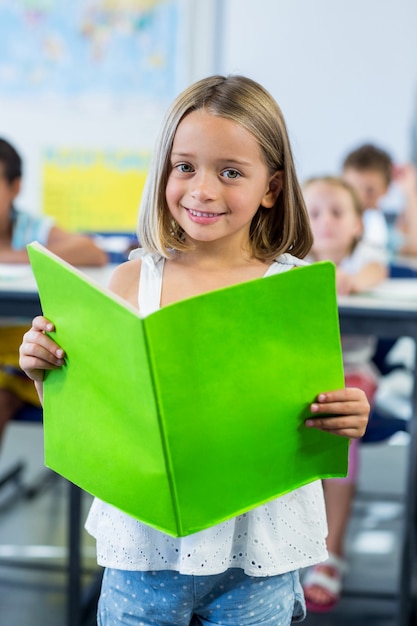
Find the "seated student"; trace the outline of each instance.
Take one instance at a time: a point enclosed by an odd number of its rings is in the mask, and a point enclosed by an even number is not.
[[[396,167],[389,153],[377,146],[370,144],[364,144],[349,153],[344,159],[342,177],[354,187],[365,209],[363,216],[364,226],[364,238],[373,244],[388,248],[394,253],[413,255],[417,254],[417,169],[412,163]],[[384,214],[380,207],[381,200],[387,193],[392,182],[396,183],[403,193],[404,199],[404,206],[392,229],[388,227]]]
[[[5,139],[0,138],[0,263],[29,263],[26,245],[32,241],[37,240],[59,256],[72,264],[82,266],[101,266],[107,263],[107,254],[97,246],[91,238],[80,234],[69,233],[55,226],[51,218],[23,212],[15,207],[14,203],[21,189],[22,177],[22,160],[15,148]],[[0,442],[6,425],[27,402],[39,407],[39,401],[31,382],[20,370],[18,364],[18,351],[22,335],[27,325],[5,323],[5,326],[0,326]]]
[[[303,193],[313,233],[313,246],[308,261],[332,260],[336,265],[337,292],[342,295],[367,290],[385,279],[387,273],[384,248],[371,245],[363,238],[362,205],[353,188],[343,179],[329,176],[309,180],[303,186]],[[342,578],[346,568],[344,557],[344,538],[351,511],[358,471],[358,449],[358,440],[351,442],[349,453],[349,473],[346,479],[327,479],[323,481],[328,527],[327,545],[329,556],[328,560],[309,569],[303,581],[303,586],[307,607],[311,611],[322,612],[331,610],[339,600],[342,586]],[[365,393],[371,406],[377,386],[378,374],[371,361],[376,343],[376,337],[342,336],[342,344],[346,386],[360,387]]]
[[[354,187],[366,209],[364,213],[364,237],[368,242],[386,247],[391,255],[417,255],[417,168],[412,162],[401,166],[395,165],[389,153],[377,146],[370,144],[365,144],[350,152],[344,159],[342,176]],[[388,229],[383,212],[380,209],[381,201],[388,191],[392,181],[401,189],[404,199],[404,204],[394,224]],[[399,345],[396,339],[379,339],[373,360],[382,374],[389,374],[393,368],[390,362],[393,347]],[[396,267],[395,258],[391,268],[391,275],[400,277],[404,275],[408,277],[416,274],[412,268],[404,268],[401,263]],[[399,362],[395,368],[402,368],[407,379],[409,375]],[[370,431],[376,423],[373,419]],[[397,427],[394,422],[391,428],[396,429]],[[381,423],[377,428],[382,432]],[[377,417],[377,412],[373,412],[373,417]],[[398,418],[394,414],[393,421]],[[403,429],[400,422],[398,428]],[[406,348],[407,353],[410,347]]]

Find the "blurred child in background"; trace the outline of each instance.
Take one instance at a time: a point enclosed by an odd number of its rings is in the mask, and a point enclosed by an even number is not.
[[[387,248],[394,254],[417,255],[417,168],[411,163],[400,166],[395,166],[389,153],[377,146],[370,144],[364,144],[349,153],[344,159],[342,177],[354,187],[364,207],[363,219],[364,223],[364,239],[373,244]],[[400,189],[404,199],[404,205],[393,225],[389,227],[381,207],[381,202],[388,192],[393,181]]]
[[[363,238],[362,204],[353,188],[342,179],[331,176],[311,179],[304,184],[303,193],[310,219],[314,242],[308,261],[332,260],[336,266],[337,292],[341,295],[364,291],[373,287],[386,278],[386,254],[383,246],[373,245]],[[327,537],[328,561],[308,569],[303,584],[307,607],[311,611],[322,612],[331,610],[339,599],[346,565],[344,557],[344,539],[353,500],[358,471],[358,440],[351,442],[349,454],[349,473],[346,479],[328,479],[323,481],[329,532]],[[377,386],[378,374],[371,361],[376,343],[375,337],[353,336],[342,336],[342,341],[346,387],[354,386],[363,389],[371,405]]]
[[[55,226],[51,218],[23,212],[16,208],[15,201],[21,189],[22,181],[22,160],[15,148],[5,139],[0,138],[0,263],[13,264],[29,263],[26,245],[35,239],[65,260],[75,265],[93,266],[104,265],[107,261],[107,254],[97,246],[91,238],[80,234],[69,233]],[[18,364],[18,351],[22,334],[29,324],[24,325],[14,320],[3,320],[0,329],[0,442],[6,425],[26,403],[39,406],[39,400],[31,382],[21,371]]]

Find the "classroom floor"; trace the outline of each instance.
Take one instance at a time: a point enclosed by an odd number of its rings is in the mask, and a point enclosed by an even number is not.
[[[405,434],[395,446],[384,443],[361,445],[361,475],[357,497],[347,539],[347,553],[349,565],[343,598],[335,611],[324,615],[309,615],[304,623],[308,626],[395,626],[396,605],[393,599],[397,585],[399,566],[399,539],[401,535],[404,488],[404,476],[407,453],[407,439]],[[0,488],[0,626],[67,626],[66,552],[67,538],[68,484],[59,478],[49,483],[36,497],[28,499],[16,497],[14,489]],[[39,425],[13,424],[8,428],[0,456],[0,477],[11,464],[22,459],[26,465],[24,480],[31,483],[43,475],[42,429]],[[93,540],[83,532],[83,587],[87,594],[100,572],[95,564]],[[85,626],[95,624],[94,614],[86,615]],[[83,494],[83,509],[88,510],[90,496]]]

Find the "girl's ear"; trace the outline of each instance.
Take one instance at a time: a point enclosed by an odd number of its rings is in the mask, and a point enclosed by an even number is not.
[[[272,208],[281,192],[283,187],[283,183],[284,175],[283,171],[277,171],[270,177],[268,183],[268,187],[265,193],[261,202],[261,206],[265,208]]]

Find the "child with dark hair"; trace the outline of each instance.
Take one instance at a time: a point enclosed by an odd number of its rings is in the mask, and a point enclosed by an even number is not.
[[[51,218],[20,211],[15,205],[15,201],[21,189],[22,179],[22,160],[16,149],[6,139],[0,138],[0,263],[15,264],[29,263],[26,245],[35,239],[67,261],[75,265],[104,265],[107,261],[107,254],[97,246],[91,238],[84,235],[69,233],[55,226]],[[26,403],[39,406],[39,400],[30,381],[18,367],[18,349],[21,342],[21,337],[28,324],[17,323],[13,320],[0,327],[0,442],[6,425]]]

